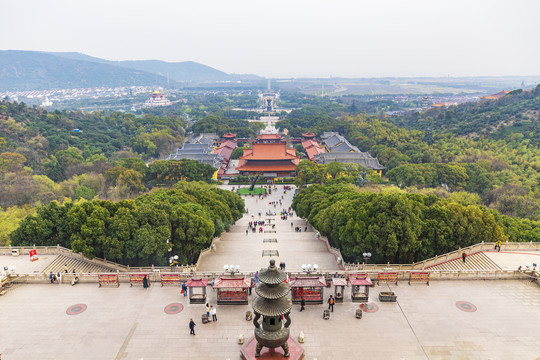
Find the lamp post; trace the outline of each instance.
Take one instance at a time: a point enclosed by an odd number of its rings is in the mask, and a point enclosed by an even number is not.
[[[372,254],[369,252],[364,252],[363,255],[364,260],[364,264],[367,264],[369,259],[371,258]]]
[[[316,264],[302,264],[301,267],[302,267],[302,271],[306,272],[308,275],[312,272],[316,272],[318,269],[318,265]]]
[[[173,271],[173,267],[174,265],[178,265],[178,255],[174,255],[169,258],[169,264],[171,271],[172,273]]]
[[[239,265],[235,265],[231,264],[232,265],[224,265],[224,270],[227,274],[228,271],[230,274],[238,273],[239,271],[240,266]]]

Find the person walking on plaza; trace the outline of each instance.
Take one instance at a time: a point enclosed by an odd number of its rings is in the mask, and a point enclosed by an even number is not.
[[[194,319],[190,319],[189,325],[190,331],[190,335],[196,335],[194,330],[196,325],[194,321],[192,320]]]
[[[462,253],[462,258],[464,264],[466,261],[466,256],[467,256],[465,252]]]
[[[305,310],[305,300],[303,296],[302,295],[301,301],[301,305],[300,312],[304,310]]]
[[[187,286],[185,282],[183,282],[181,288],[182,288],[182,292],[185,298],[186,295],[187,297]]]
[[[143,279],[143,288],[146,289],[149,287],[148,279],[149,278],[145,275]]]
[[[332,295],[331,294],[328,300],[328,305],[329,303],[328,309],[332,311],[330,312],[333,312],[334,304],[334,299]]]
[[[210,311],[211,309],[208,303],[206,303],[206,310],[207,318],[210,319]]]
[[[211,306],[210,314],[212,315],[212,321],[216,321],[218,320],[217,317],[217,311],[215,307]]]

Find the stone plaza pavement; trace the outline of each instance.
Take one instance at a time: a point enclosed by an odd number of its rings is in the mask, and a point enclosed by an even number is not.
[[[345,288],[345,303],[337,304],[329,320],[321,318],[325,305],[308,305],[305,312],[299,312],[299,306],[295,305],[292,312],[291,336],[297,339],[301,330],[305,335],[305,359],[314,360],[383,359],[428,359],[529,360],[540,359],[540,286],[524,280],[448,280],[431,282],[431,286],[416,284],[410,287],[404,282],[372,288],[368,305],[361,320],[354,317],[359,305],[350,301],[350,288]],[[162,287],[156,282],[147,290],[124,283],[118,288],[98,288],[97,284],[82,283],[75,286],[43,284],[16,285],[0,298],[0,355],[1,360],[24,359],[206,359],[216,360],[239,359],[241,345],[237,344],[238,335],[243,334],[247,340],[253,335],[253,323],[245,320],[245,312],[251,309],[251,305],[217,305],[218,322],[201,324],[204,305],[191,305],[176,287]],[[277,262],[286,261],[288,271],[299,271],[303,263],[317,264],[326,271],[338,270],[336,260],[302,218],[294,217],[282,222],[279,217],[280,206],[276,206],[276,233],[244,233],[251,216],[267,220],[266,211],[275,209],[267,203],[283,198],[282,208],[289,207],[294,193],[280,189],[264,201],[246,197],[247,214],[216,242],[216,249],[201,258],[199,271],[221,272],[224,264],[240,265],[240,271],[254,271],[268,266],[269,256],[262,257],[262,250],[278,250]],[[390,290],[397,294],[397,303],[383,303],[378,300],[378,292]],[[196,336],[189,335],[188,323],[191,317],[196,323]],[[493,256],[513,267],[509,256],[501,253]],[[216,305],[215,291],[208,287],[208,303]],[[291,229],[290,222],[303,228],[299,234]],[[278,243],[263,243],[265,238],[276,238]],[[325,289],[325,301],[334,289]],[[166,308],[176,313],[168,315]],[[256,294],[249,298],[251,304]],[[67,314],[70,308],[75,314]]]
[[[359,305],[350,301],[350,288],[345,289],[345,303],[336,305],[329,321],[321,318],[325,305],[308,305],[304,313],[295,305],[292,312],[291,335],[296,339],[300,331],[304,331],[306,359],[397,359],[500,359],[531,360],[540,358],[540,286],[525,281],[505,280],[466,281],[432,281],[430,286],[417,284],[409,287],[405,282],[389,286],[397,295],[398,303],[382,303],[377,300],[378,291],[388,291],[388,285],[372,288],[370,294],[371,310],[378,306],[378,311],[364,314],[362,319],[355,319],[354,314]],[[218,322],[201,324],[201,315],[204,311],[204,305],[190,305],[177,287],[162,287],[155,283],[148,290],[123,284],[118,288],[98,288],[97,284],[60,285],[39,284],[19,286],[0,298],[0,352],[2,360],[33,359],[239,359],[240,353],[237,337],[242,334],[248,339],[253,333],[253,324],[245,319],[245,311],[251,310],[251,306],[217,305]],[[477,307],[476,312],[466,312],[455,306],[458,301],[467,301]],[[66,310],[77,303],[88,306],[85,311],[75,315],[67,315]],[[183,310],[176,314],[167,314],[164,310],[166,306],[175,303],[183,305]],[[189,335],[188,323],[191,317],[196,323],[196,336]],[[215,292],[209,289],[209,303],[216,304]],[[333,291],[326,288],[325,299]]]
[[[289,216],[287,220],[281,220],[279,213],[282,209],[287,209],[291,206],[295,191],[291,190],[285,192],[283,186],[278,186],[276,191],[274,191],[263,200],[259,200],[257,196],[243,196],[248,213],[246,214],[232,226],[229,232],[223,234],[220,238],[215,240],[216,250],[202,256],[197,271],[205,272],[222,271],[225,264],[240,265],[240,271],[253,272],[268,266],[269,256],[262,256],[262,250],[275,250],[279,251],[279,257],[273,257],[278,264],[282,261],[286,263],[286,270],[293,272],[301,271],[301,264],[315,264],[326,271],[339,271],[335,256],[327,251],[326,247],[322,241],[316,237],[316,233],[306,221],[296,216]],[[276,231],[259,233],[245,232],[248,226],[249,221],[255,220],[268,222],[268,218],[275,226],[275,230],[268,226],[263,226],[264,231]],[[282,205],[272,206],[269,202],[282,200]],[[264,239],[276,239],[278,243],[272,242],[264,242]],[[266,216],[267,212],[276,212],[276,216]],[[302,232],[295,232],[294,227],[301,227]],[[233,186],[222,186],[222,188],[230,190]]]
[[[526,251],[515,251],[509,252],[503,251],[499,252],[493,251],[483,253],[487,256],[494,262],[503,270],[515,270],[521,265],[524,269],[527,263],[533,266],[533,264],[537,264],[537,269],[540,262],[540,252]]]

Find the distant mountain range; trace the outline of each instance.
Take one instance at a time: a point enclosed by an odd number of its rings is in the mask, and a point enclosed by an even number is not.
[[[204,83],[220,81],[257,80],[263,79],[255,75],[241,75],[229,74],[205,65],[190,61],[184,62],[172,63],[156,60],[124,61],[111,61],[74,52],[40,52],[34,51],[0,50],[0,90],[36,90],[93,87],[111,87],[141,85],[152,86],[174,86],[184,82],[195,83]]]

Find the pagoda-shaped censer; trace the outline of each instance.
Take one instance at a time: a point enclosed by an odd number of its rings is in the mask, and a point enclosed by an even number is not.
[[[242,359],[249,359],[253,357],[260,357],[264,347],[269,348],[265,352],[263,357],[266,359],[283,358],[299,359],[303,358],[303,349],[295,340],[290,337],[290,331],[289,327],[291,323],[290,314],[292,307],[292,302],[288,295],[290,288],[286,281],[287,275],[275,266],[275,260],[272,259],[268,268],[259,271],[258,277],[260,281],[255,290],[258,297],[253,301],[252,305],[255,316],[253,320],[255,327],[255,337],[250,340],[242,350]],[[276,348],[283,348],[283,353],[279,350]]]
[[[263,347],[267,347],[273,349],[281,346],[285,352],[284,356],[289,358],[289,348],[287,342],[289,338],[289,328],[291,321],[289,316],[292,306],[292,302],[287,296],[291,288],[285,282],[287,275],[275,266],[275,260],[272,259],[268,268],[260,272],[258,276],[260,281],[255,290],[259,297],[253,302],[253,308],[255,316],[253,322],[255,326],[255,336],[257,343],[255,356],[258,358]],[[258,323],[261,316],[263,317],[262,324]],[[283,316],[286,320],[284,325],[282,321]]]

